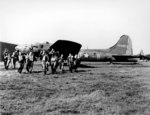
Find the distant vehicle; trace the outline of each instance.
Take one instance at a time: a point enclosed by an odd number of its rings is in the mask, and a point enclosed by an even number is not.
[[[113,46],[107,49],[82,49],[80,52],[81,57],[81,61],[100,61],[105,62],[103,61],[112,63],[115,62],[136,62],[141,58],[140,56],[142,55],[133,55],[132,42],[129,36],[127,35],[122,35],[117,43]]]
[[[140,55],[136,55],[141,59],[139,60],[145,61],[149,61],[150,59],[150,55],[146,54],[148,55],[144,55],[144,53],[142,49],[140,53],[138,54]]]

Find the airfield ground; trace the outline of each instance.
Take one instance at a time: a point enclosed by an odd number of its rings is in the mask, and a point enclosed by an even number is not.
[[[48,75],[44,76],[41,70],[41,65],[36,62],[34,67],[33,74],[28,74],[24,69],[22,74],[20,74],[15,70],[11,69],[7,71],[3,69],[3,65],[0,63],[0,111],[1,115],[76,115],[74,114],[81,115],[150,115],[150,62],[143,64],[132,65],[118,64],[114,64],[110,65],[106,63],[92,62],[85,62],[78,68],[78,72],[72,73],[69,72],[67,67],[65,67],[66,72],[62,74],[59,72],[53,75],[49,72]]]

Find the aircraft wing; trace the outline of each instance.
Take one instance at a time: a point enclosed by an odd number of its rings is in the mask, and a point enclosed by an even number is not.
[[[133,62],[137,62],[139,58],[140,60],[141,57],[137,55],[112,55],[112,56],[114,59],[114,61],[120,62],[118,61],[123,62],[131,62],[129,61]]]
[[[78,54],[78,51],[79,53],[81,46],[82,48],[82,45],[76,42],[65,40],[58,40],[53,44],[52,45],[50,48],[50,49],[54,49],[55,51],[59,51],[59,53],[64,55],[64,59],[66,59],[68,56],[70,52],[72,55]]]

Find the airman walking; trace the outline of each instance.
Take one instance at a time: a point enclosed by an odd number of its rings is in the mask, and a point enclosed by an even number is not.
[[[49,64],[49,57],[46,52],[47,51],[43,50],[42,59],[42,66],[44,73],[44,75],[47,73]]]
[[[33,69],[34,59],[34,55],[31,49],[29,52],[29,53],[26,54],[26,70],[30,73],[31,73]]]
[[[16,63],[18,60],[18,51],[14,51],[11,56],[11,60],[14,70],[16,67]]]
[[[19,66],[18,70],[19,74],[20,72],[21,74],[24,67],[25,59],[25,57],[20,51],[18,57],[19,62]]]
[[[59,65],[59,69],[63,72],[64,72],[64,57],[62,53],[60,57],[59,58],[59,62],[58,60]]]
[[[11,62],[11,56],[7,48],[6,47],[3,53],[4,59],[4,65],[5,69],[8,69],[9,65]]]

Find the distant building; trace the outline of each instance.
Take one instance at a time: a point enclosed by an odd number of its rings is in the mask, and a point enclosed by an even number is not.
[[[9,51],[11,53],[16,49],[14,48],[18,45],[9,43],[4,42],[0,42],[0,61],[3,61],[3,52],[6,47]]]

